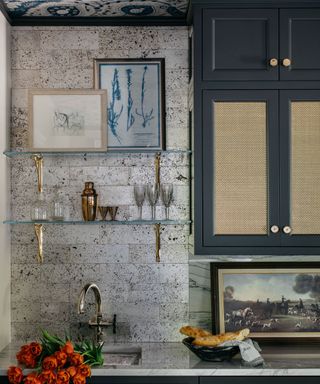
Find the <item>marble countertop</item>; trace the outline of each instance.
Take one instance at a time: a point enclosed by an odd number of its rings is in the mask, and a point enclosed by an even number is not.
[[[239,355],[233,358],[230,362],[216,363],[205,362],[200,360],[181,343],[136,343],[129,346],[141,347],[141,359],[138,365],[130,366],[121,366],[111,365],[92,369],[92,376],[320,376],[320,346],[300,348],[302,347],[275,347],[267,346],[263,347],[262,354],[265,360],[265,365],[254,368],[243,365]],[[0,352],[0,375],[6,375],[7,368],[11,365],[16,365],[15,355],[19,347],[17,344],[10,344]],[[128,344],[121,344],[120,346],[128,346]]]

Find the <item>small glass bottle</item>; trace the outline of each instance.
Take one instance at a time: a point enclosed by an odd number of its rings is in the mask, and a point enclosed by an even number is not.
[[[60,188],[56,187],[53,199],[51,203],[51,219],[54,221],[61,221],[66,220],[67,216],[67,209],[65,197],[63,193]]]
[[[48,210],[48,205],[43,192],[39,192],[38,194],[37,192],[37,197],[32,204],[31,209],[31,220],[36,221],[46,221],[49,219]]]

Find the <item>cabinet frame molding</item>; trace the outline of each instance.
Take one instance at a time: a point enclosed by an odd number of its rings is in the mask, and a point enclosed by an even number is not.
[[[193,2],[194,20],[193,34],[194,38],[194,66],[193,70],[194,90],[194,124],[193,128],[194,146],[194,246],[193,254],[201,256],[206,255],[235,255],[239,256],[252,255],[277,255],[281,256],[300,255],[320,255],[320,240],[318,236],[307,235],[305,239],[301,238],[287,244],[272,246],[241,246],[230,243],[226,246],[205,246],[203,239],[204,228],[203,205],[203,188],[204,182],[203,167],[207,166],[204,160],[203,148],[204,136],[202,127],[204,123],[203,114],[203,105],[202,100],[204,91],[241,90],[271,90],[284,92],[279,97],[279,106],[284,103],[280,99],[288,92],[297,92],[301,94],[312,91],[320,93],[320,79],[313,81],[307,79],[303,80],[296,80],[258,81],[254,80],[246,81],[203,81],[202,74],[203,57],[202,55],[204,35],[203,37],[202,15],[205,9],[226,9],[235,8],[235,0],[209,0],[201,0]],[[295,0],[291,1],[280,0],[274,1],[255,0],[247,1],[237,4],[238,9],[258,8],[273,8],[277,9],[284,8],[297,9],[312,8],[320,10],[320,1],[309,1],[303,2]],[[281,134],[281,141],[279,137],[279,152],[288,151],[283,143],[285,134],[282,127],[285,123],[283,112],[278,121],[279,130]],[[279,199],[280,204],[287,198],[283,185]],[[281,217],[278,223],[272,223],[280,226],[288,224],[284,218],[283,213],[280,213]],[[284,164],[282,164],[280,172],[284,172]],[[289,235],[282,235],[289,239]]]
[[[203,184],[202,208],[203,224],[204,228],[203,235],[203,242],[204,246],[226,246],[230,245],[239,246],[280,246],[280,238],[278,234],[273,234],[270,230],[270,225],[279,225],[279,177],[278,122],[278,106],[277,91],[264,90],[260,91],[245,90],[229,91],[209,91],[205,90],[203,93],[203,141],[202,145],[203,151]],[[266,235],[214,235],[214,187],[214,113],[212,110],[212,106],[215,100],[219,101],[244,102],[266,102],[266,157],[267,167],[266,182],[267,188],[266,195],[267,212]]]

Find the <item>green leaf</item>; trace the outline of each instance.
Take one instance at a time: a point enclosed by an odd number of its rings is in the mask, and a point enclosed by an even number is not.
[[[94,366],[103,365],[104,360],[103,359],[102,350],[102,346],[97,346],[90,340],[84,340],[79,343],[74,343],[74,348],[75,352],[79,353],[85,357],[85,361],[87,365]],[[41,337],[41,342],[43,350],[39,362],[40,366],[44,357],[51,355],[57,351],[63,346],[64,346],[67,340],[71,341],[70,337],[65,332],[65,340],[62,339],[55,335],[50,334],[47,330],[41,329],[42,336]]]

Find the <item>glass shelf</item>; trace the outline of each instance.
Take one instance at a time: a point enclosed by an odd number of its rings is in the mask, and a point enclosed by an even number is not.
[[[103,156],[107,157],[126,154],[154,154],[159,153],[164,155],[167,154],[191,154],[192,152],[191,150],[183,149],[156,150],[151,150],[144,149],[140,150],[119,150],[101,151],[83,152],[85,151],[80,152],[48,151],[20,151],[8,150],[3,152],[4,155],[10,158],[31,156],[37,154],[45,156],[81,156],[86,157]]]
[[[10,224],[14,225],[19,224],[33,224],[56,225],[152,225],[156,224],[167,225],[186,225],[192,222],[189,220],[115,220],[113,221],[109,220],[105,221],[101,220],[89,221],[77,220],[55,221],[43,221],[21,220],[5,220],[2,224]]]

